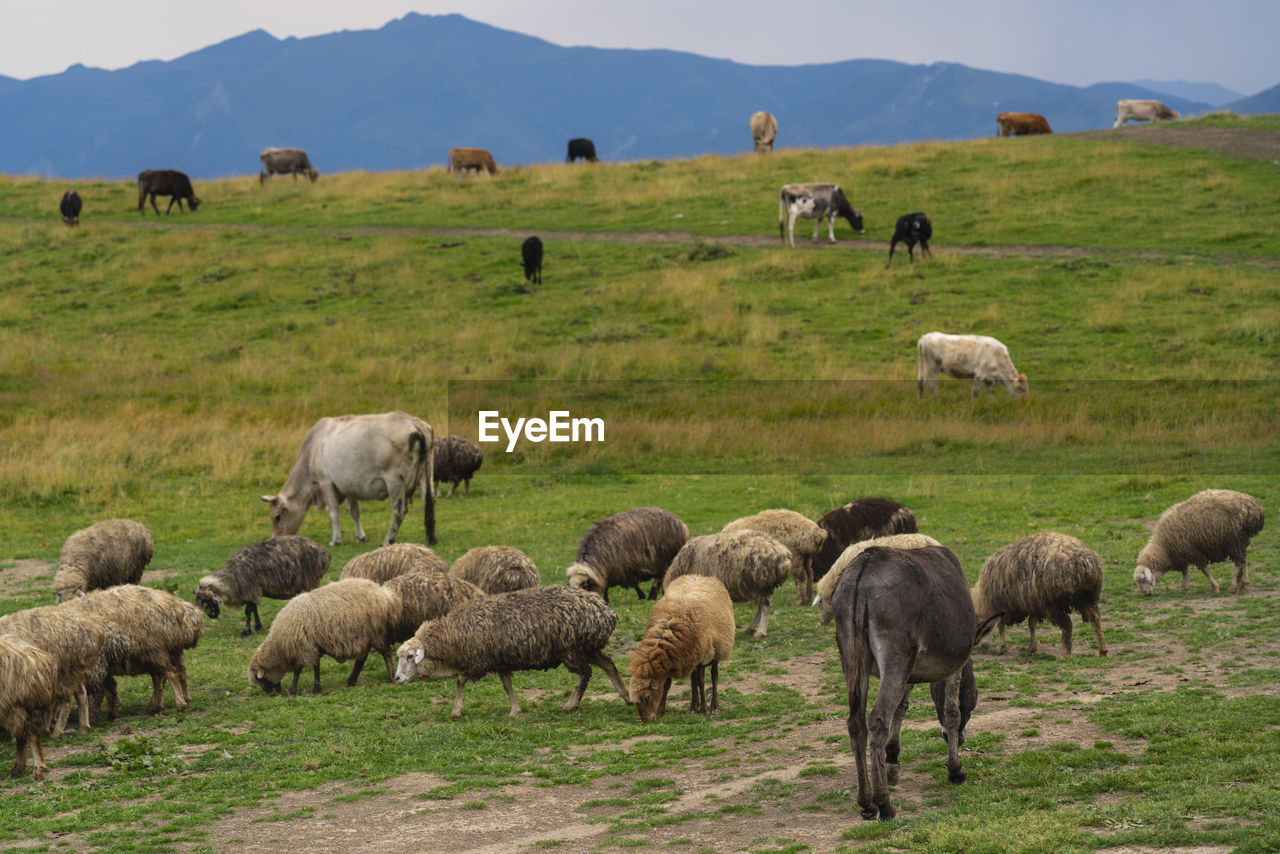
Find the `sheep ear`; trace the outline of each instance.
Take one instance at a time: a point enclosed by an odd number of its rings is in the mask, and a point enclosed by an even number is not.
[[[414,655],[414,663],[421,663],[424,658],[424,650],[418,648]]]

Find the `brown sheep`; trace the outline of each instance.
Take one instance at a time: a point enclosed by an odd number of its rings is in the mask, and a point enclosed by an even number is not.
[[[368,552],[352,557],[344,566],[339,579],[364,578],[382,584],[399,575],[411,572],[429,572],[446,573],[449,567],[447,562],[432,549],[423,545],[411,543],[398,543],[380,547]]]
[[[692,538],[677,554],[664,578],[664,588],[677,578],[686,575],[701,575],[717,578],[723,582],[733,602],[750,602],[757,605],[757,612],[744,631],[751,632],[758,638],[765,638],[774,589],[791,574],[792,558],[790,550],[773,538],[754,530],[741,530]]]
[[[1236,567],[1229,593],[1248,588],[1247,549],[1251,538],[1262,530],[1265,520],[1264,510],[1257,500],[1246,494],[1230,490],[1205,490],[1167,509],[1162,513],[1148,542],[1139,554],[1134,579],[1143,595],[1152,595],[1159,579],[1168,571],[1181,571],[1183,578],[1180,592],[1187,592],[1189,565],[1195,565],[1204,573],[1215,594],[1221,587],[1208,570],[1209,563],[1230,559]]]
[[[493,594],[539,586],[540,580],[537,568],[533,562],[523,551],[507,546],[482,546],[471,549],[456,560],[449,570],[449,575],[472,583],[488,594]]]

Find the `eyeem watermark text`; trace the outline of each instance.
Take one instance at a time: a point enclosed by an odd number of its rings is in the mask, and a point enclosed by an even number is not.
[[[604,442],[604,420],[600,418],[573,418],[569,410],[551,410],[546,419],[517,417],[514,424],[497,410],[479,410],[479,442],[498,442],[502,440],[498,432],[500,427],[507,440],[506,452],[511,453],[521,439],[535,443],[547,442]]]

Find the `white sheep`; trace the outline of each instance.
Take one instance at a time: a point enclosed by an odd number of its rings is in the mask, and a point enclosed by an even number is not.
[[[723,582],[733,602],[750,602],[757,605],[756,614],[744,630],[762,639],[766,636],[768,619],[771,611],[773,590],[792,573],[792,553],[787,547],[765,534],[749,529],[701,536],[690,539],[675,557],[663,580],[664,588],[674,580],[685,575],[701,575],[717,578]]]
[[[1152,595],[1159,580],[1166,572],[1181,571],[1182,577],[1181,593],[1187,592],[1189,565],[1194,565],[1204,573],[1214,593],[1220,592],[1220,586],[1208,569],[1209,564],[1230,559],[1235,564],[1235,572],[1229,592],[1243,591],[1248,588],[1247,551],[1251,538],[1262,530],[1265,519],[1264,509],[1256,499],[1246,494],[1230,490],[1209,489],[1198,493],[1186,500],[1167,508],[1158,519],[1151,537],[1138,556],[1134,579],[1143,595]]]
[[[143,524],[127,519],[113,519],[96,523],[70,535],[64,543],[55,576],[54,585],[57,603],[89,591],[124,584],[137,584],[154,553],[154,540],[152,534]]]
[[[481,546],[472,549],[457,558],[449,570],[449,575],[472,583],[488,594],[492,594],[539,586],[540,578],[535,564],[525,553],[518,549],[506,546]]]
[[[414,572],[448,572],[449,565],[441,556],[428,546],[412,543],[397,543],[379,547],[349,559],[342,569],[340,580],[352,578],[365,578],[381,584],[399,575]]]
[[[769,509],[730,522],[721,531],[726,532],[737,530],[755,530],[772,537],[792,551],[793,570],[799,604],[808,604],[813,595],[813,558],[821,550],[829,534],[819,525],[800,513],[786,509]]]

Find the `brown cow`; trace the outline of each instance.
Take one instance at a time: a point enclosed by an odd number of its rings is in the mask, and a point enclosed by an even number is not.
[[[268,178],[275,174],[292,174],[295,182],[299,174],[305,175],[314,183],[318,177],[318,171],[312,166],[307,155],[303,150],[295,148],[266,148],[259,154],[263,169],[260,173],[260,184],[264,183]]]
[[[1003,112],[997,116],[999,131],[998,135],[1002,137],[1022,135],[1052,134],[1052,130],[1044,116],[1034,113],[1025,113]]]
[[[165,170],[145,170],[138,175],[139,194],[138,207],[140,214],[145,215],[145,202],[148,196],[158,216],[160,212],[156,203],[156,195],[167,195],[171,197],[169,205],[165,212],[166,216],[171,210],[174,202],[178,202],[179,210],[183,210],[182,200],[187,199],[190,211],[195,212],[201,201],[194,193],[191,183],[187,175],[181,171],[164,169]]]
[[[491,175],[497,174],[498,169],[489,151],[483,149],[464,147],[456,147],[449,150],[448,163],[449,171],[456,174],[460,173],[465,170],[483,171]]]

